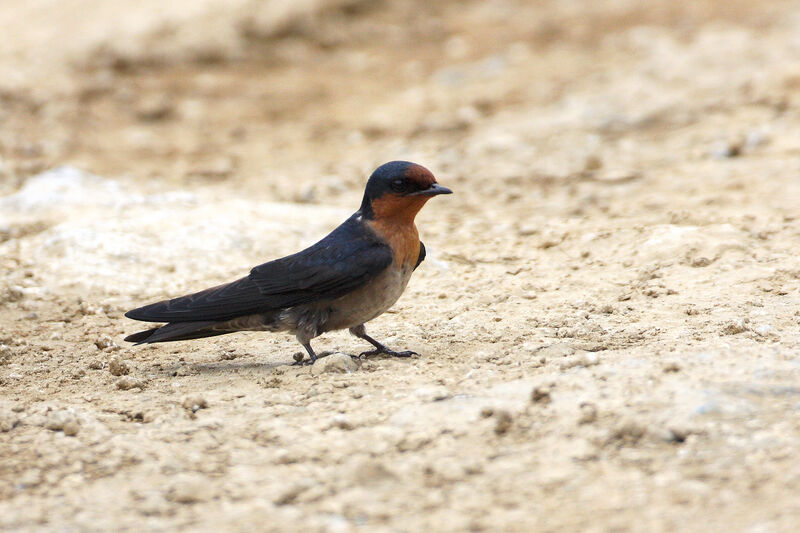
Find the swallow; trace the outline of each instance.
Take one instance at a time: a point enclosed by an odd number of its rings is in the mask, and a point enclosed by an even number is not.
[[[451,190],[438,184],[432,173],[421,165],[403,161],[393,161],[378,167],[368,179],[360,209],[321,240],[303,251],[253,267],[245,278],[191,294],[129,310],[124,316],[136,320],[166,324],[127,336],[124,341],[142,344],[188,340],[222,335],[239,331],[285,331],[293,334],[309,355],[311,365],[318,359],[310,341],[328,331],[348,329],[351,334],[371,344],[375,348],[360,355],[385,354],[401,357],[415,355],[413,351],[393,351],[367,334],[364,324],[388,310],[402,295],[412,274],[424,259],[426,252],[415,224],[415,216],[432,196],[451,194]]]

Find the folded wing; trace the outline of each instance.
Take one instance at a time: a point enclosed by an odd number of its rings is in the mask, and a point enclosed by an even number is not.
[[[222,321],[240,316],[272,311],[310,302],[337,298],[363,285],[381,273],[392,261],[392,250],[370,230],[352,217],[325,238],[311,247],[296,254],[272,261],[253,268],[248,277],[196,293],[148,305],[128,312],[126,316],[133,319],[152,322]]]

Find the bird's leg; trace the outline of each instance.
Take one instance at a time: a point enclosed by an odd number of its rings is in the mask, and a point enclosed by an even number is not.
[[[317,335],[317,329],[315,324],[301,324],[298,328],[295,334],[296,340],[304,347],[308,354],[310,359],[308,360],[296,360],[295,365],[313,365],[318,358],[310,343]]]
[[[372,355],[385,354],[396,357],[409,357],[413,355],[418,355],[416,352],[408,350],[409,351],[395,351],[390,349],[383,344],[366,334],[365,326],[362,324],[349,329],[350,333],[357,337],[367,341],[375,347],[375,349],[361,353],[360,356],[367,356]]]
[[[297,360],[293,364],[293,366],[300,365],[312,365],[317,361],[317,356],[314,351],[309,342],[305,342],[303,346],[309,355],[310,359],[308,360],[301,359]],[[297,356],[301,356],[298,352]]]

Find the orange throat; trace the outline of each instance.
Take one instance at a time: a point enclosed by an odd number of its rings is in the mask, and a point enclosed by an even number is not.
[[[413,268],[416,264],[420,250],[419,235],[414,220],[416,215],[425,204],[429,198],[423,197],[407,198],[390,196],[386,196],[372,201],[372,207],[375,219],[368,221],[369,226],[391,246],[394,256],[394,264],[399,267],[409,266]]]

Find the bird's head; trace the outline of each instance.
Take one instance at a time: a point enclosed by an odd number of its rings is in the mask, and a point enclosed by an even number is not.
[[[402,161],[394,161],[382,165],[375,170],[368,180],[360,210],[363,217],[367,219],[380,219],[393,218],[405,220],[412,222],[417,213],[431,197],[442,194],[452,194],[451,190],[438,184],[432,173],[427,169],[418,164]]]

